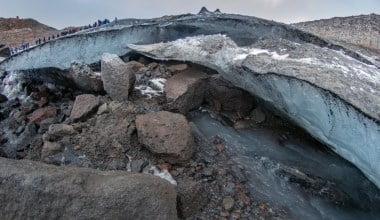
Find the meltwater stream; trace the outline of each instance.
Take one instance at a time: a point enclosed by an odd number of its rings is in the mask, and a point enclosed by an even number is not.
[[[206,112],[197,112],[189,118],[204,136],[210,140],[217,135],[225,141],[226,148],[233,154],[232,158],[245,169],[248,179],[247,185],[254,197],[263,202],[267,202],[273,207],[285,209],[293,219],[380,219],[380,190],[373,184],[355,167],[348,162],[318,143],[289,136],[286,140],[281,140],[280,134],[274,130],[261,128],[246,130],[237,130],[213,118]]]

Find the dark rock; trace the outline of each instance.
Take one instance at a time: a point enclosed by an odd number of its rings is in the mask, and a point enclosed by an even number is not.
[[[42,121],[48,118],[55,117],[57,113],[57,109],[56,108],[51,106],[49,106],[35,110],[29,118],[30,122],[34,122],[34,123],[38,124]]]
[[[99,97],[89,94],[83,94],[85,95],[80,95],[76,97],[73,108],[70,115],[70,119],[74,121],[82,120],[86,120],[90,115],[96,111],[96,109],[100,104],[100,102]]]
[[[211,13],[207,8],[203,6],[199,12],[197,13],[200,14],[207,14]]]
[[[134,174],[126,172],[108,171],[108,172],[82,168],[59,167],[26,160],[17,161],[0,158],[0,207],[0,216],[5,219],[88,219],[177,219],[176,200],[177,195],[172,185],[163,179],[148,174]]]
[[[179,73],[170,78],[166,83],[165,88],[166,97],[168,101],[169,107],[172,110],[185,114],[190,110],[194,109],[198,107],[203,103],[206,86],[206,82],[207,74],[196,69],[190,69]]]
[[[33,123],[29,123],[25,128],[23,132],[17,138],[17,139],[7,142],[4,148],[3,149],[4,153],[10,158],[16,158],[17,152],[18,151],[22,151],[26,149],[31,143],[35,137],[37,133],[37,129],[35,124]]]
[[[188,122],[184,116],[179,114],[162,111],[137,116],[136,123],[139,141],[151,152],[160,156],[165,160],[171,163],[177,163],[184,162],[190,159],[195,150],[195,143]]]
[[[191,216],[195,214],[206,204],[207,200],[207,192],[199,182],[197,182],[187,179],[183,179],[179,181],[178,180],[177,190],[179,198],[178,205],[178,207],[180,211],[180,217],[185,218],[191,217]]]
[[[214,13],[221,13],[220,9],[219,8],[215,10]]]
[[[70,71],[69,72],[70,76],[77,87],[83,91],[88,92],[101,92],[104,90],[103,87],[103,82],[100,75],[93,72],[89,66],[82,62],[73,62],[71,65]]]
[[[0,94],[0,103],[6,102],[8,100],[6,96],[2,94]]]
[[[10,52],[10,48],[8,47],[1,47],[0,50],[0,57],[8,57],[12,54]]]
[[[256,108],[252,111],[250,115],[252,119],[255,123],[261,123],[265,122],[266,118],[266,117],[265,113],[261,110],[261,108],[257,107],[259,108]]]
[[[127,101],[130,93],[133,89],[136,78],[135,74],[129,66],[125,63],[116,55],[109,54],[105,54],[102,58],[101,65],[101,75],[105,91],[107,92],[114,101]]]
[[[254,99],[249,93],[231,85],[232,84],[224,80],[218,75],[209,78],[209,84],[208,93],[206,97],[206,101],[212,105],[218,111],[236,112],[238,116],[243,117],[249,114],[254,105]]]

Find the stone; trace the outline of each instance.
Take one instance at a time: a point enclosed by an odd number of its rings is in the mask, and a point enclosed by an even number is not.
[[[165,90],[166,96],[169,106],[171,110],[179,112],[185,114],[190,110],[194,109],[198,107],[203,103],[205,90],[206,90],[206,84],[207,74],[196,69],[189,69],[172,76],[166,83]]]
[[[178,219],[176,207],[176,192],[173,186],[167,181],[149,174],[138,174],[121,171],[101,171],[83,168],[61,167],[25,160],[13,160],[0,158],[0,207],[0,216],[4,219],[126,219]]]
[[[185,218],[191,217],[191,216],[195,214],[206,204],[207,200],[207,193],[205,189],[203,187],[201,183],[188,179],[183,179],[178,181],[177,189],[179,201],[178,202],[178,207],[180,211],[180,217]]]
[[[234,202],[234,199],[231,197],[225,197],[222,202],[222,205],[225,210],[231,210],[233,208],[235,200]]]
[[[38,124],[42,121],[48,118],[55,117],[57,113],[57,109],[56,108],[51,106],[47,106],[47,107],[36,109],[29,118],[30,122],[32,122]]]
[[[257,107],[259,108],[256,108],[252,111],[250,115],[253,121],[258,124],[265,122],[266,118],[266,117],[265,113],[261,110],[261,108]]]
[[[75,134],[76,132],[73,127],[73,126],[65,124],[53,124],[49,126],[49,128],[48,132],[49,140],[54,141],[56,141],[60,139],[65,136],[69,136]]]
[[[93,72],[89,66],[83,62],[81,61],[74,61],[71,65],[71,67],[69,71],[69,74],[71,78],[77,87],[81,90],[85,92],[100,92],[104,91],[103,86],[103,82],[101,78],[100,74]]]
[[[64,147],[60,144],[56,142],[45,141],[42,147],[41,154],[41,158],[44,160],[48,157],[56,154],[63,151],[64,149]]]
[[[91,114],[95,112],[97,107],[101,104],[99,98],[93,95],[89,94],[83,94],[85,95],[80,95],[76,97],[70,116],[70,119],[74,121],[83,120],[87,119]]]
[[[139,62],[135,61],[130,61],[125,64],[135,73],[141,73],[141,69],[145,67],[145,65]]]
[[[129,94],[133,89],[136,77],[132,69],[125,63],[116,55],[112,54],[104,54],[101,61],[101,75],[105,91],[107,92],[114,101],[120,101],[120,102],[128,100]]]
[[[6,102],[8,100],[6,96],[2,94],[0,94],[0,103]]]
[[[143,115],[138,115],[136,118],[136,125],[139,142],[143,144],[150,151],[170,163],[180,163],[188,161],[192,156],[195,150],[195,145],[194,138],[191,132],[191,129],[187,120],[183,115],[164,111],[150,113]]]
[[[206,97],[206,101],[212,105],[218,111],[236,112],[241,118],[249,114],[254,105],[254,100],[252,96],[247,92],[236,87],[235,87],[228,82],[224,80],[218,75],[209,78],[208,89]]]
[[[17,151],[21,151],[26,149],[32,142],[36,136],[37,134],[37,128],[35,124],[34,123],[30,123],[25,126],[25,127],[23,132],[16,139],[6,143],[3,149],[4,153],[10,158],[16,158]]]
[[[169,71],[173,73],[183,71],[187,69],[188,67],[188,65],[186,64],[173,64],[175,65],[170,65],[168,68]]]

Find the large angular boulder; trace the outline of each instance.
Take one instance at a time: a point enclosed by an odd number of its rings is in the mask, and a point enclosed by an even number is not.
[[[104,90],[103,87],[103,83],[100,74],[98,74],[92,71],[90,67],[83,62],[79,61],[74,61],[71,65],[70,71],[69,72],[70,76],[78,88],[86,92],[101,92]]]
[[[204,100],[204,96],[206,85],[207,74],[197,69],[186,69],[188,70],[179,73],[170,78],[166,83],[165,90],[166,96],[168,103],[169,109],[185,114],[190,110],[194,109],[200,106]]]
[[[65,168],[24,160],[13,160],[0,158],[0,212],[1,219],[177,219],[176,200],[177,195],[172,185],[168,182],[152,175],[115,171],[103,171],[81,168]]]
[[[83,94],[85,95],[80,95],[76,97],[73,108],[70,115],[70,119],[74,121],[83,120],[87,119],[88,115],[89,116],[97,110],[97,108],[100,104],[100,102],[99,97],[89,94]]]
[[[136,125],[139,141],[148,149],[153,153],[158,155],[165,160],[171,163],[180,163],[185,162],[190,159],[195,150],[195,142],[188,122],[184,116],[180,114],[162,111],[137,116],[136,121]]]
[[[107,53],[103,55],[101,62],[101,77],[103,81],[103,85],[105,90],[110,96],[114,101],[127,101],[130,93],[133,89],[136,77],[133,71],[130,66],[123,62],[117,55]]]

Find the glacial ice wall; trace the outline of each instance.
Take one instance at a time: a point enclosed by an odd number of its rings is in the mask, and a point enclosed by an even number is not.
[[[112,53],[120,56],[125,54],[130,51],[126,47],[127,43],[134,44],[146,44],[170,41],[186,37],[206,34],[206,35],[222,33],[227,35],[236,42],[239,46],[247,46],[264,37],[269,38],[281,38],[300,43],[308,42],[320,46],[345,50],[345,53],[362,60],[369,62],[357,54],[342,47],[331,44],[320,38],[308,33],[303,32],[291,26],[254,17],[217,13],[210,13],[210,14],[167,16],[155,19],[137,19],[123,23],[123,24],[79,32],[69,36],[59,38],[29,49],[6,60],[0,62],[0,71],[24,70],[51,67],[62,69],[67,69],[73,61],[81,60],[88,64],[94,63],[99,61],[103,53]]]
[[[261,43],[261,48],[240,48],[226,36],[218,35],[186,38],[164,44],[140,45],[129,45],[131,49],[157,59],[184,60],[200,64],[217,70],[226,80],[258,97],[282,115],[294,122],[316,138],[327,145],[333,150],[356,166],[372,181],[380,188],[380,130],[378,114],[379,101],[375,95],[363,97],[367,94],[379,94],[380,72],[375,68],[346,58],[338,52],[324,52],[325,48],[309,47],[292,43],[286,45],[279,42],[257,42],[257,46]],[[358,85],[369,90],[355,93]],[[317,61],[319,56],[324,56],[323,65]],[[283,53],[273,51],[273,44]],[[303,58],[298,57],[303,54],[308,56]],[[283,48],[277,47],[283,44]],[[300,48],[295,50],[289,48]]]

